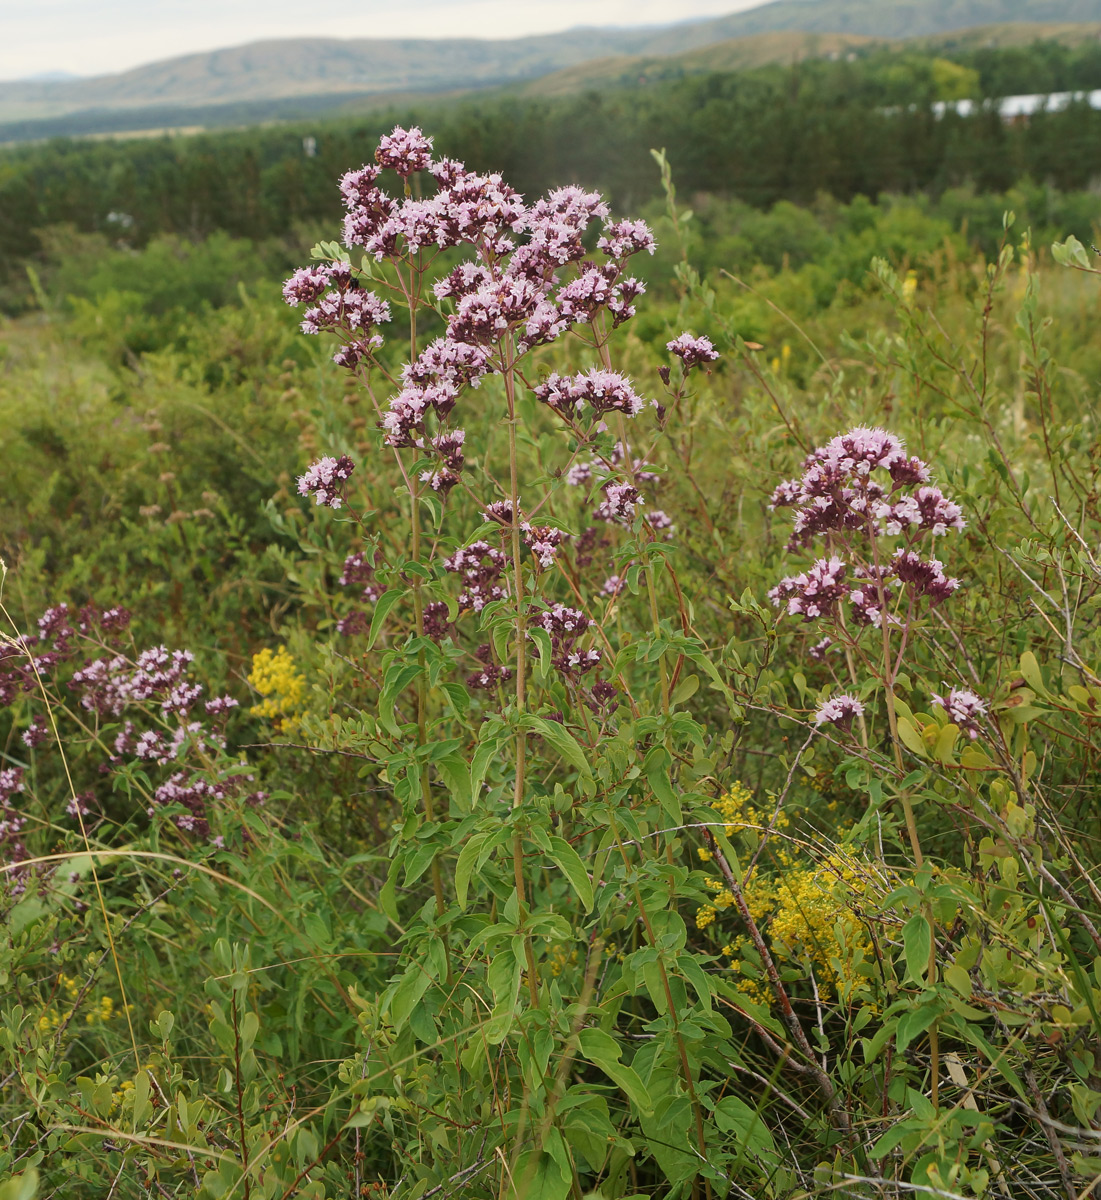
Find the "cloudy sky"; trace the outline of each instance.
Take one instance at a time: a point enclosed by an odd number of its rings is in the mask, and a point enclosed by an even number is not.
[[[514,37],[587,25],[624,26],[671,23],[680,20],[721,15],[757,6],[764,0],[352,0],[343,4],[317,5],[295,0],[0,0],[0,79],[24,78],[53,70],[85,75],[113,73],[156,60],[268,38],[307,36],[356,37]]]

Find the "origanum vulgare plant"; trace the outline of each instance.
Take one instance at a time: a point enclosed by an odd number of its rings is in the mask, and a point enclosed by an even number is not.
[[[336,337],[335,362],[353,374],[375,410],[375,462],[354,462],[339,444],[302,474],[297,487],[352,532],[339,579],[359,597],[338,622],[358,665],[354,744],[401,805],[381,907],[398,922],[397,893],[430,872],[433,896],[412,921],[402,912],[406,965],[365,1013],[366,1050],[349,1075],[380,1082],[411,1055],[434,1063],[422,1101],[465,1130],[444,1154],[411,1126],[406,1132],[408,1163],[419,1179],[491,1171],[498,1180],[486,1191],[582,1195],[581,1178],[629,1170],[615,1131],[624,1119],[665,1122],[664,1171],[701,1194],[722,1176],[709,1084],[692,1022],[712,1023],[709,984],[684,952],[686,932],[675,898],[690,873],[672,853],[685,798],[670,769],[704,750],[702,728],[677,709],[694,659],[722,686],[692,632],[686,607],[661,612],[655,575],[672,572],[673,522],[654,502],[662,481],[656,448],[690,375],[719,358],[708,339],[683,332],[667,344],[677,371],[658,369],[662,401],[616,366],[612,347],[646,288],[629,270],[633,255],[653,253],[654,237],[643,221],[613,221],[600,195],[567,185],[529,204],[502,179],[432,155],[431,141],[417,129],[397,129],[380,143],[375,162],[343,176],[344,242],[316,249],[324,264],[298,270],[284,285],[287,302],[303,308],[302,331]],[[401,481],[408,536],[364,511],[363,491],[391,463]],[[638,991],[655,1037],[635,1052],[617,1028],[618,996]],[[608,1089],[613,1082],[627,1108],[609,1124]],[[343,743],[332,722],[312,727],[319,736]],[[384,190],[383,171],[395,172],[402,195]],[[638,594],[640,629],[622,614]],[[598,1133],[595,1143],[570,1133],[580,1122]],[[406,316],[395,362],[395,312]]]

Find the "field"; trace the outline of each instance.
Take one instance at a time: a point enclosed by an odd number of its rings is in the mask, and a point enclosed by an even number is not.
[[[11,315],[0,328],[0,910],[0,1200],[115,1197],[622,1200],[656,1197],[1089,1197],[1101,1179],[1101,893],[1098,889],[1101,443],[1095,195],[1035,184],[756,207],[693,187],[688,200],[664,157],[628,164],[658,197],[609,216],[595,194],[573,185],[525,206],[501,181],[428,164],[417,137],[383,138],[382,171],[344,177],[350,233],[318,214],[261,232],[36,228],[33,254],[8,272]]]

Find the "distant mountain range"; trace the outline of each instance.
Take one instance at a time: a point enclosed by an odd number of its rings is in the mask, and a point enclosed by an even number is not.
[[[260,105],[270,119],[318,112],[343,105],[356,98],[384,101],[503,85],[522,85],[522,90],[554,94],[651,71],[673,55],[685,59],[684,69],[733,69],[842,51],[865,42],[929,36],[981,25],[1021,23],[1020,41],[1041,35],[1037,23],[1101,22],[1101,0],[777,0],[759,7],[721,18],[683,22],[662,28],[590,29],[501,41],[466,39],[293,39],[262,42],[163,61],[115,75],[81,79],[45,79],[0,83],[0,139],[105,131],[161,125],[221,124],[244,119]]]

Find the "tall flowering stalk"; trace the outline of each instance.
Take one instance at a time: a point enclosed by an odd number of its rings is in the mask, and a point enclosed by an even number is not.
[[[432,158],[432,143],[418,129],[397,129],[380,143],[375,162],[345,175],[339,185],[347,207],[342,247],[328,247],[327,262],[297,271],[284,286],[288,304],[305,306],[302,331],[336,336],[335,362],[355,374],[376,409],[380,449],[394,455],[411,502],[411,580],[415,632],[404,653],[416,649],[417,757],[425,765],[430,737],[424,655],[433,641],[460,655],[464,629],[474,624],[485,637],[473,652],[467,687],[487,694],[511,692],[501,718],[512,737],[511,809],[519,817],[530,798],[529,765],[532,735],[553,740],[567,717],[548,703],[549,689],[533,692],[530,665],[536,645],[586,727],[613,719],[619,684],[605,677],[604,653],[576,572],[618,529],[643,544],[673,536],[671,519],[646,501],[658,478],[649,461],[632,453],[627,427],[649,416],[664,428],[664,410],[612,364],[611,344],[646,288],[628,269],[631,257],[655,250],[653,234],[643,221],[613,221],[600,195],[574,186],[556,188],[530,205],[498,175],[473,172],[454,160]],[[570,457],[539,495],[521,481],[520,424],[527,399],[533,398],[563,433]],[[484,524],[463,531],[459,548],[422,565],[421,506],[428,505],[440,524],[455,494],[475,503]],[[480,458],[472,470],[463,417],[479,387],[484,406],[496,400],[507,435],[507,464]],[[311,465],[299,488],[330,508],[348,503],[351,471],[343,456]],[[539,372],[539,350],[571,334],[595,360],[575,371]],[[345,562],[344,578],[370,603],[380,601],[379,563],[360,550]],[[719,357],[709,341],[684,332],[667,347],[682,363],[682,383],[688,372]],[[392,305],[408,310],[409,358],[395,370],[380,330],[391,319]],[[528,922],[523,837],[525,816],[513,823],[512,856],[519,929]],[[589,509],[587,528],[572,531],[552,509],[562,496],[574,512],[579,498]],[[417,344],[418,315],[434,312],[444,332],[424,346]],[[539,1002],[538,978],[531,939],[525,932],[523,942],[531,1000]],[[426,764],[419,774],[424,816],[433,821],[432,789]],[[396,171],[404,195],[392,197],[380,184],[383,170]],[[696,1107],[701,1152],[704,1148],[700,1112],[682,1042],[685,1083]],[[623,581],[613,574],[600,591],[615,601]],[[433,861],[438,915],[445,911],[440,872]],[[669,708],[669,682],[662,662],[663,707]],[[422,603],[423,588],[452,599]],[[368,625],[349,617],[341,625],[351,633]],[[659,619],[649,579],[655,634]]]
[[[928,464],[907,453],[901,440],[884,430],[857,427],[814,450],[805,461],[801,478],[782,482],[773,493],[770,506],[793,508],[793,530],[787,549],[800,551],[821,538],[827,552],[804,571],[783,578],[769,594],[773,604],[809,624],[828,626],[833,633],[813,647],[815,657],[824,657],[836,638],[851,665],[857,656],[872,664],[883,685],[894,758],[901,775],[903,759],[894,691],[905,651],[923,607],[936,608],[961,586],[925,548],[928,542],[965,528],[962,510],[932,483]],[[838,695],[823,702],[814,721],[847,729],[855,717],[863,719],[864,706],[856,696]],[[903,793],[902,804],[915,865],[921,867],[923,857],[910,799]],[[862,635],[870,630],[879,652],[870,656]],[[892,634],[898,633],[897,650],[892,647]]]
[[[508,598],[513,614],[511,683],[516,721],[514,807],[524,800],[527,731],[522,719],[528,707],[528,627],[545,610],[541,596],[567,532],[533,520],[549,494],[524,511],[517,438],[518,398],[525,388],[556,415],[572,436],[570,483],[598,483],[600,498],[592,517],[613,525],[642,524],[641,464],[630,459],[624,424],[652,408],[627,377],[611,368],[610,335],[635,314],[634,302],[646,289],[626,268],[633,254],[654,252],[654,238],[643,221],[611,221],[601,196],[576,187],[558,188],[529,206],[499,175],[468,172],[460,162],[431,158],[432,144],[418,129],[397,129],[381,142],[374,163],[346,174],[339,185],[346,204],[344,251],[323,265],[301,268],[284,285],[288,304],[305,306],[304,333],[332,332],[339,341],[333,360],[357,374],[375,405],[383,444],[396,454],[411,498],[412,558],[420,560],[420,496],[432,495],[442,502],[457,488],[481,496],[483,516],[500,533],[478,538],[442,565],[475,583],[459,596],[460,610],[480,613],[487,603]],[[487,462],[483,477],[472,481],[465,466],[465,431],[458,423],[469,393],[493,375],[501,377],[508,442],[508,469],[496,477]],[[571,331],[596,352],[600,364],[572,375],[534,375],[533,353]],[[341,505],[351,464],[344,456],[316,462],[300,480],[300,490],[333,507]],[[391,319],[392,302],[408,309],[410,358],[395,372],[383,362],[380,327]],[[689,368],[718,357],[709,342],[684,334],[669,347]],[[434,309],[446,322],[445,332],[422,349],[416,344],[418,310]],[[417,636],[434,634],[420,604],[421,578],[412,582]],[[405,196],[395,199],[378,185],[383,169],[396,171]],[[434,195],[414,196],[409,179],[425,171],[435,183]],[[504,682],[506,669],[481,658],[486,686]],[[592,257],[586,247],[587,230],[596,220],[604,223]],[[609,451],[605,431],[613,418],[622,437]],[[653,528],[664,530],[671,522],[655,509]],[[584,661],[595,667],[601,652],[592,649]],[[438,267],[443,253],[451,251],[446,272]],[[581,456],[586,449],[593,455],[584,470]],[[578,676],[579,657],[568,669]]]

